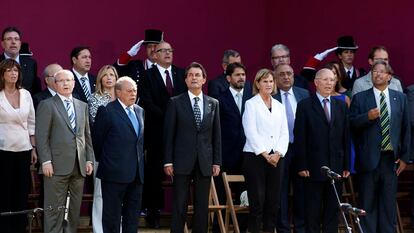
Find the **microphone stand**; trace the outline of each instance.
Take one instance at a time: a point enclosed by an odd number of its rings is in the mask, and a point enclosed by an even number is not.
[[[334,178],[327,176],[330,178],[331,182],[331,184],[335,193],[336,199],[337,199],[338,207],[341,213],[342,217],[343,220],[346,228],[346,232],[351,233],[352,233],[352,229],[349,226],[344,212],[341,207],[341,202],[335,185],[335,181]]]
[[[34,218],[38,212],[43,212],[43,209],[41,208],[33,208],[35,209],[30,209],[26,210],[10,212],[4,212],[0,213],[0,216],[10,216],[15,215],[26,214],[28,219],[29,225],[29,233],[33,232],[32,231],[32,223]]]

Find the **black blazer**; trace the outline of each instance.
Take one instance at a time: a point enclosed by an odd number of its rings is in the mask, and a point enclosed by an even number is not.
[[[411,151],[410,155],[411,155],[410,159],[413,160],[414,158],[414,117],[414,85],[409,85],[406,90],[408,106],[410,120],[411,132],[411,143],[410,141],[411,146],[410,147]]]
[[[119,77],[126,76],[130,77],[134,80],[135,80],[139,88],[141,86],[139,82],[144,75],[145,71],[145,69],[141,60],[131,60],[125,65],[119,65],[116,61],[113,65],[116,69]],[[140,93],[140,89],[139,91],[138,95]]]
[[[127,114],[117,99],[104,106],[99,107],[96,117],[92,133],[93,145],[97,161],[99,161],[99,166],[97,172],[97,177],[106,181],[119,183],[144,182],[144,152],[143,148],[144,120],[144,112],[142,108],[134,104],[134,108],[140,127],[140,133],[137,135]]]
[[[41,85],[40,80],[37,76],[37,61],[32,58],[33,57],[20,55],[19,57],[22,74],[23,79],[22,80],[22,87],[29,91],[30,92],[32,96],[37,93],[41,91]],[[2,61],[5,59],[4,52],[0,57],[0,61]]]
[[[294,143],[295,155],[297,158],[297,165],[298,171],[309,170],[310,174],[310,180],[317,181],[323,181],[327,179],[325,176],[321,175],[320,168],[327,165],[332,170],[340,174],[345,170],[349,170],[350,164],[350,137],[349,128],[348,109],[345,103],[334,98],[330,98],[331,104],[331,119],[330,124],[327,120],[322,106],[316,94],[299,102],[297,106],[294,130]]]
[[[233,169],[241,168],[241,155],[246,139],[242,123],[242,115],[244,111],[245,102],[252,97],[252,92],[251,85],[245,85],[243,92],[242,105],[241,114],[230,90],[228,89],[218,95],[217,99],[220,105],[220,119],[222,142],[222,159],[223,167]]]
[[[356,167],[357,171],[365,172],[369,172],[377,168],[380,160],[381,144],[382,138],[381,133],[380,118],[370,121],[368,118],[368,111],[373,108],[377,108],[373,88],[359,93],[353,96],[350,109],[350,119],[354,140],[356,159]],[[410,122],[408,113],[407,100],[406,96],[402,93],[389,89],[390,109],[391,107],[390,124],[391,143],[394,150],[395,159],[399,158],[405,162],[409,162],[410,140]]]
[[[212,176],[212,165],[221,165],[221,136],[219,110],[219,105],[217,100],[203,94],[203,117],[200,130],[197,130],[196,123],[190,99],[188,93],[184,93],[171,99],[167,108],[164,126],[164,164],[173,163],[174,174],[186,175],[190,175],[196,166],[196,161],[203,176]]]
[[[87,100],[83,90],[80,82],[75,73],[71,70],[74,76],[75,82],[75,86],[73,90],[73,95],[77,96],[77,98],[86,103],[88,103],[88,100]],[[89,85],[90,83],[91,90],[91,94],[95,92],[96,80],[96,76],[92,75],[93,74],[88,73]]]
[[[53,96],[52,95],[47,87],[46,89],[41,92],[40,92],[36,94],[31,98],[33,98],[33,102],[35,110],[36,110],[38,105],[40,102],[41,101],[49,98]]]
[[[216,78],[217,79],[209,80],[208,85],[208,95],[214,98],[217,98],[220,93],[223,92],[229,88],[229,83],[226,78],[226,74],[221,74],[221,75]]]
[[[147,70],[144,77],[142,77],[142,92],[140,96],[139,104],[146,111],[146,119],[145,124],[147,129],[145,136],[146,140],[145,141],[146,148],[151,147],[160,147],[161,145],[160,141],[162,138],[164,117],[170,97],[161,75],[157,67],[152,68]],[[184,70],[173,65],[171,69],[173,84],[173,97],[187,91],[187,87],[184,80]]]

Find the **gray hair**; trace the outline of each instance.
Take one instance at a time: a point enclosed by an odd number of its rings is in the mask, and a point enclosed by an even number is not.
[[[231,50],[226,50],[223,55],[222,63],[225,64],[229,64],[229,58],[232,57],[238,57],[240,56],[239,52],[229,49]]]
[[[287,52],[289,54],[290,54],[290,50],[289,49],[286,45],[282,44],[274,44],[276,45],[272,46],[270,53],[270,56],[272,56],[273,52],[277,50],[283,50]]]
[[[116,82],[115,86],[115,90],[122,90],[122,87],[124,82],[128,82],[132,84],[135,89],[137,89],[137,85],[135,81],[131,78],[127,76],[122,76],[124,77],[120,77]]]

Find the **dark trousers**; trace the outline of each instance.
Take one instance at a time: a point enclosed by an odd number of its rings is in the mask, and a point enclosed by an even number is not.
[[[173,201],[174,199],[173,207],[171,225],[171,233],[183,233],[187,216],[188,200],[188,196],[191,182],[193,179],[194,189],[194,212],[192,226],[192,233],[207,233],[208,227],[208,216],[209,194],[211,181],[211,176],[203,176],[198,165],[197,161],[196,165],[191,175],[187,175],[175,174],[173,179]]]
[[[253,153],[244,153],[244,158],[243,167],[248,195],[249,207],[248,231],[252,233],[260,232],[261,226],[263,222],[263,231],[268,232],[274,232],[276,224],[277,214],[280,201],[280,196],[281,182],[284,168],[283,164],[284,162],[283,158],[280,159],[276,168],[270,164],[260,155],[257,156]]]
[[[292,211],[294,227],[296,233],[305,233],[304,206],[305,202],[303,178],[298,175],[294,167],[293,160],[293,148],[291,143],[287,152],[284,158],[284,171],[281,188],[281,196],[280,205],[277,222],[277,233],[290,233],[289,208],[289,198],[290,184],[292,184],[293,192],[293,204]]]
[[[381,153],[380,163],[376,169],[372,172],[360,173],[360,189],[359,193],[360,207],[366,211],[366,216],[361,217],[361,224],[365,233],[392,233],[396,232],[396,204],[397,182],[397,178],[395,170],[394,156],[393,153]]]
[[[30,151],[17,152],[3,151],[0,150],[0,176],[2,179],[1,183],[2,189],[0,192],[0,212],[19,211],[27,209],[27,200],[30,187]],[[0,216],[0,231],[6,233],[22,233],[26,232],[27,220],[27,216],[23,214],[24,215]]]
[[[315,181],[305,180],[305,216],[306,232],[309,233],[338,233],[338,213],[339,212],[337,200],[332,186],[330,181]],[[340,197],[342,192],[341,187],[341,183],[336,183],[336,188]]]
[[[135,181],[131,183],[117,183],[101,180],[103,204],[102,223],[104,233],[116,233],[120,232],[121,218],[122,215],[122,233],[136,233],[138,229],[138,217],[141,203],[142,189],[142,185]]]
[[[162,188],[162,182],[165,177],[163,169],[163,160],[162,156],[163,154],[161,144],[158,149],[150,148],[147,151],[146,157],[145,172],[145,179],[143,191],[143,209],[147,209],[147,220],[152,221],[156,218],[159,218],[159,210],[164,208],[164,192]]]

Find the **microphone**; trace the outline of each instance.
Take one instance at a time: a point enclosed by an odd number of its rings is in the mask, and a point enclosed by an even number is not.
[[[339,180],[343,177],[342,176],[338,174],[333,171],[332,172],[330,168],[326,166],[322,166],[321,169],[321,173],[326,176],[332,179]]]
[[[366,215],[366,211],[365,210],[353,207],[348,203],[342,203],[341,202],[340,207],[344,212],[352,214],[356,216],[364,216]]]

